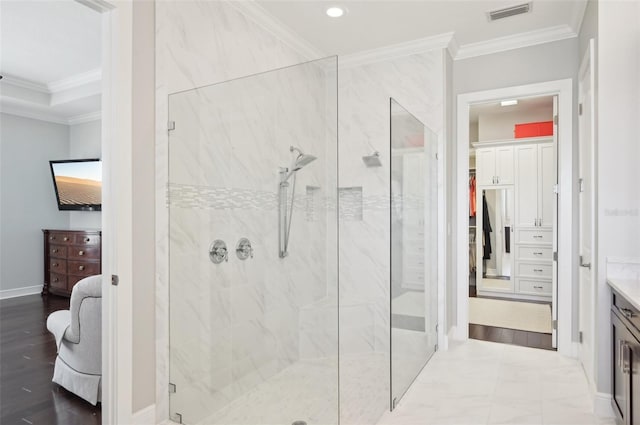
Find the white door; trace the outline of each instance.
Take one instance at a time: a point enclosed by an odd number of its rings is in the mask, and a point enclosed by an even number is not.
[[[552,252],[558,253],[558,195],[553,186],[557,184],[558,168],[557,154],[559,145],[558,130],[558,95],[553,97],[553,139],[551,155],[551,160],[547,159],[552,165],[552,181],[545,184],[551,184],[551,202],[547,201],[548,205],[552,205],[552,218],[551,222],[552,232]],[[552,347],[557,349],[557,338],[558,300],[558,262],[556,257],[552,262],[552,319],[554,324],[552,332]],[[546,217],[542,220],[548,220]],[[546,226],[548,224],[542,223]]]
[[[515,167],[516,199],[516,222],[515,224],[516,228],[527,227],[536,227],[538,215],[537,196],[538,198],[538,152],[537,145],[524,145],[515,148]]]
[[[494,181],[496,166],[496,156],[494,148],[484,148],[476,150],[476,185],[479,186],[494,185]]]
[[[514,184],[514,146],[500,146],[495,149],[495,154],[497,183],[502,185],[505,184]]]
[[[588,265],[593,264],[593,244],[595,228],[594,212],[595,208],[593,179],[594,161],[593,153],[594,141],[593,75],[592,60],[594,49],[594,43],[593,38],[590,42],[589,49],[581,65],[579,80],[579,174],[580,181],[579,198],[579,253],[581,260],[581,265],[579,273],[579,330],[582,336],[579,352],[579,356],[591,384],[593,384],[594,372],[594,330],[595,326],[594,319],[595,313],[594,302],[595,298],[594,283],[594,270]]]
[[[556,146],[553,144],[541,144],[539,148],[538,156],[539,160],[538,166],[539,170],[538,207],[538,217],[540,221],[540,226],[550,228],[554,225],[554,213],[555,199],[554,186],[556,183],[555,152]]]

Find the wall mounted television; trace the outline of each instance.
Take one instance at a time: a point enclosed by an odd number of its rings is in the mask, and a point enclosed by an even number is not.
[[[49,161],[55,191],[59,210],[64,211],[101,211],[102,171],[102,163],[100,159],[76,159],[72,160],[55,160]]]

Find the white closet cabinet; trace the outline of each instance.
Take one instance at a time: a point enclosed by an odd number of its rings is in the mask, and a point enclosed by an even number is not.
[[[478,186],[489,186],[514,184],[514,150],[513,146],[498,146],[496,147],[484,147],[476,149],[476,181]]]
[[[525,227],[542,228],[553,228],[553,187],[555,179],[553,145],[549,143],[518,146],[515,149],[515,174],[516,196],[516,226],[521,228]]]

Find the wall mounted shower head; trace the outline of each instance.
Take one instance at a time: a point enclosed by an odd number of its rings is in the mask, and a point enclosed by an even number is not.
[[[313,161],[317,159],[315,156],[306,154],[300,149],[294,146],[290,146],[290,152],[298,152],[298,156],[296,158],[293,162],[290,171],[293,172],[299,170]]]
[[[367,156],[363,156],[362,159],[364,163],[367,167],[378,167],[382,166],[382,164],[380,160],[380,155],[378,151],[374,151],[373,154]]]

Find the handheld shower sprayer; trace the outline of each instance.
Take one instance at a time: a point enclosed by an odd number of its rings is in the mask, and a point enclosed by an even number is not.
[[[279,240],[280,244],[279,255],[281,259],[288,255],[288,247],[291,225],[291,219],[294,206],[296,178],[297,172],[310,163],[317,159],[315,156],[306,154],[300,149],[290,145],[290,152],[299,154],[293,159],[289,168],[282,167],[280,171],[279,196]],[[287,211],[288,191],[289,186],[288,181],[291,176],[293,176],[293,184],[289,211]]]

